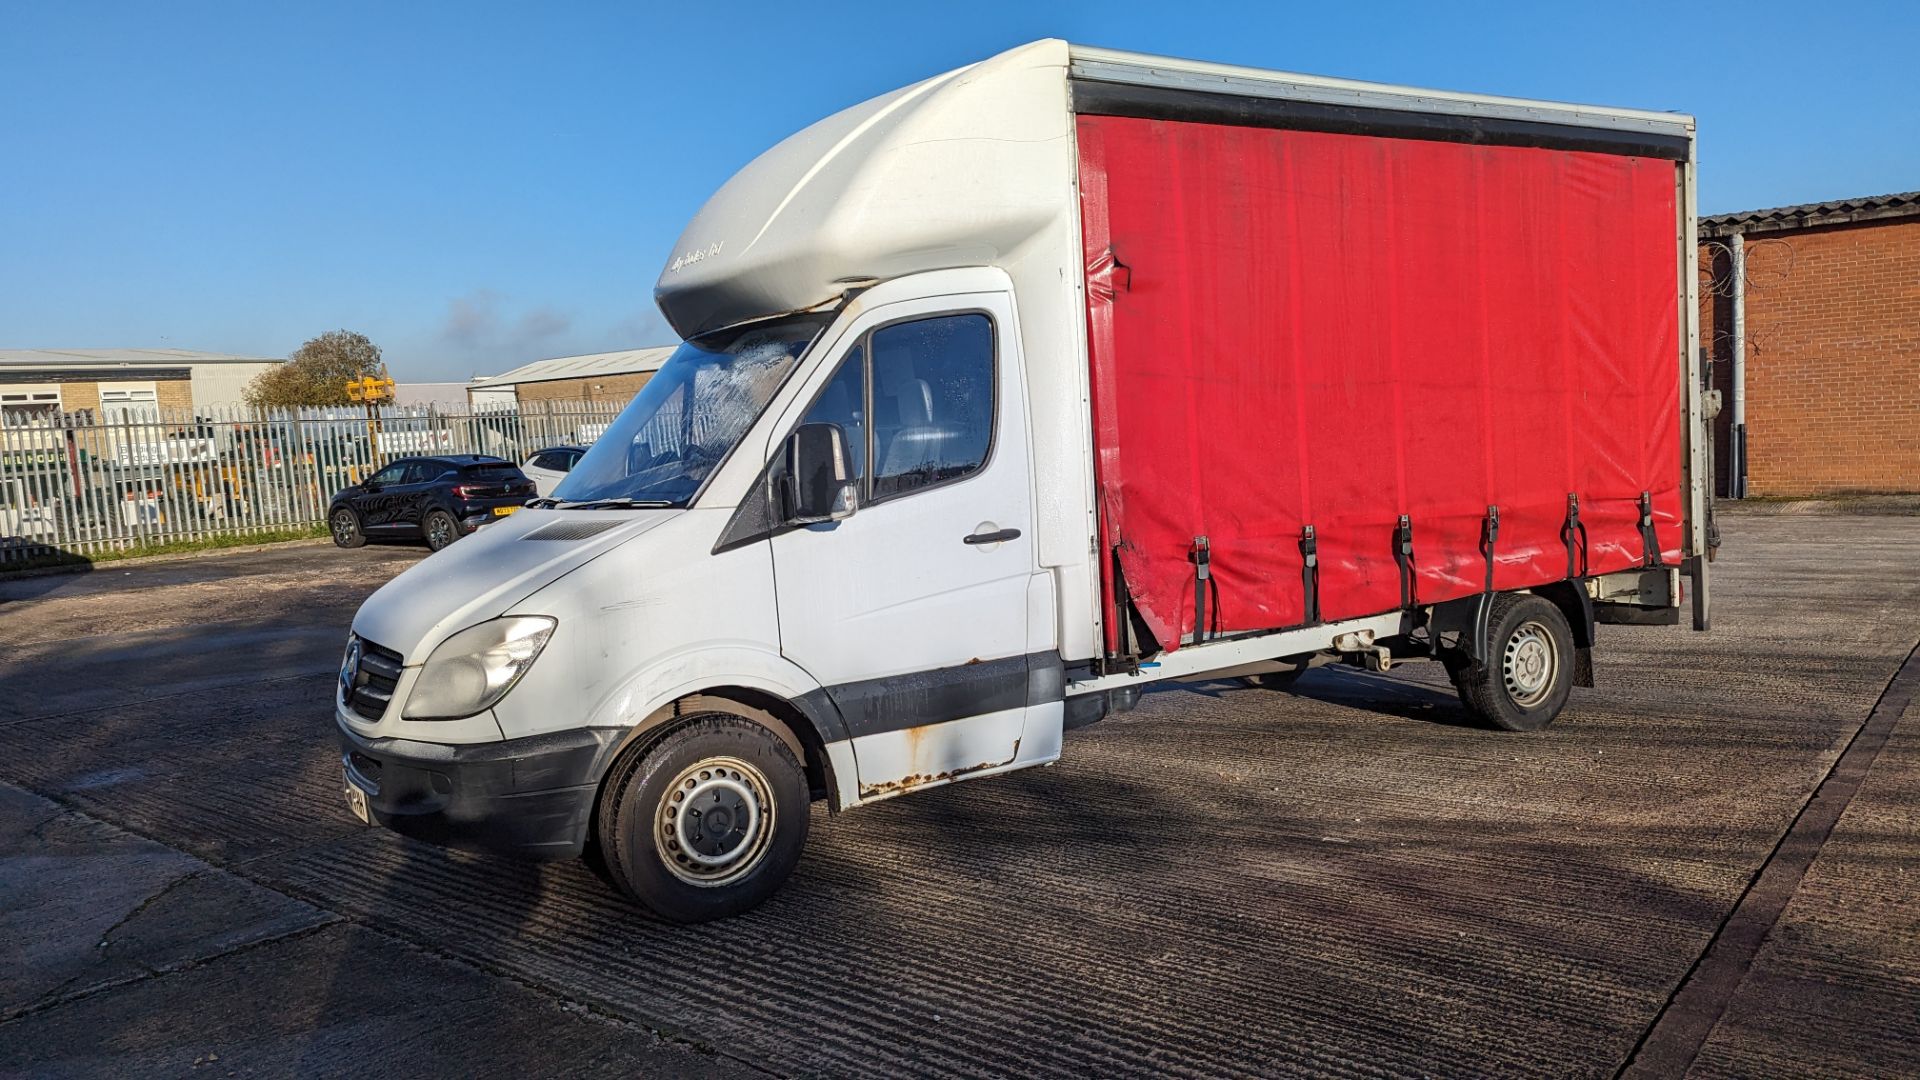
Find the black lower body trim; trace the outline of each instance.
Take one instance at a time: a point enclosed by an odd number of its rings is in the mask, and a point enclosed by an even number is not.
[[[625,731],[612,728],[586,728],[495,743],[453,746],[398,739],[367,739],[338,727],[347,781],[365,792],[373,822],[418,839],[542,859],[570,858],[579,855],[585,846],[598,779]]]
[[[903,730],[1008,709],[1036,706],[1064,699],[1065,666],[1057,652],[1047,651],[830,686],[819,692],[836,708],[849,738]]]

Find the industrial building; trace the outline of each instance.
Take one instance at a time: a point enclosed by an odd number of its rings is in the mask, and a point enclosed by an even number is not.
[[[393,404],[401,408],[414,409],[433,409],[441,411],[466,411],[470,401],[465,382],[402,382],[395,385]]]
[[[467,383],[468,398],[476,407],[505,406],[539,401],[598,402],[623,402],[633,397],[672,354],[675,347],[666,346],[543,359],[498,375],[479,377]]]
[[[1920,191],[1701,217],[1699,222],[1702,338],[1726,404],[1716,425],[1717,491],[1724,496],[1796,497],[1920,492]]]
[[[253,379],[284,360],[171,349],[0,349],[0,420],[9,423],[64,413],[93,413],[103,417],[166,408],[235,406],[244,402],[244,390]]]

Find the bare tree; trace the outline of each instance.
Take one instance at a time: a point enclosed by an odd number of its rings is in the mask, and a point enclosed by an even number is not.
[[[272,408],[345,405],[350,403],[345,387],[347,381],[367,376],[384,376],[385,369],[380,348],[362,333],[335,329],[310,340],[292,353],[288,361],[254,379],[245,392],[246,402],[257,407]]]

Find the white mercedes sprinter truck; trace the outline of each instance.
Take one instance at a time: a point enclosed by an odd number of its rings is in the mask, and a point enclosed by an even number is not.
[[[839,811],[925,788],[1055,762],[1065,731],[1129,706],[1151,681],[1234,674],[1281,686],[1313,664],[1443,661],[1472,711],[1494,728],[1539,728],[1590,678],[1596,622],[1677,623],[1684,581],[1706,628],[1705,472],[1693,294],[1693,123],[1683,116],[1422,91],[1085,49],[1048,39],[845,110],[781,142],[735,175],[693,219],[657,283],[656,302],[684,342],[550,497],[411,568],[368,599],[355,618],[335,697],[349,808],[362,819],[417,837],[550,858],[588,855],[617,886],[668,920],[697,921],[742,912],[774,891],[800,859],[813,800]]]

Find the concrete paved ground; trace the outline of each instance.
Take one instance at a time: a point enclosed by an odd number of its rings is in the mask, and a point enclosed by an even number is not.
[[[333,667],[358,599],[420,554],[408,548],[306,549],[0,584],[0,938],[15,943],[0,977],[0,1073],[653,1075],[784,1074],[1364,1075],[1681,1073],[1920,1073],[1920,708],[1891,716],[1876,756],[1854,738],[1920,636],[1920,528],[1911,517],[1729,515],[1714,632],[1603,627],[1598,678],[1552,730],[1511,736],[1468,728],[1436,669],[1412,665],[1389,678],[1316,670],[1290,695],[1210,683],[1148,694],[1139,710],[1070,736],[1059,767],[940,789],[816,823],[808,856],[786,890],[758,912],[708,928],[669,928],[627,907],[578,865],[524,865],[415,844],[353,824],[340,804],[328,705]],[[1824,779],[1866,765],[1749,952],[1723,926],[1753,921],[1775,853]],[[1681,1030],[1675,993],[1711,1008],[1697,1036]]]

